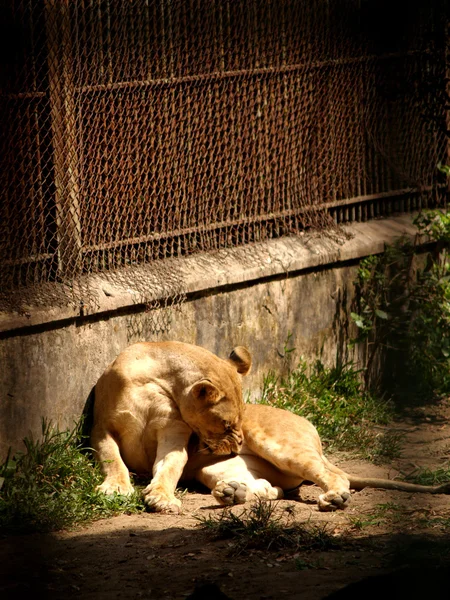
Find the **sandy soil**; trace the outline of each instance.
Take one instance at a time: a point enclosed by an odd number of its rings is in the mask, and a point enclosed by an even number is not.
[[[210,494],[198,490],[185,494],[182,515],[144,514],[118,517],[96,522],[85,528],[48,535],[19,536],[0,539],[0,598],[23,598],[76,599],[144,598],[183,599],[191,595],[196,586],[214,582],[231,600],[250,599],[301,598],[305,600],[320,599],[352,582],[409,565],[415,573],[425,573],[425,568],[450,564],[450,540],[448,533],[450,518],[450,497],[366,489],[353,495],[352,504],[347,510],[334,513],[319,513],[313,501],[320,491],[314,485],[303,488],[301,501],[281,500],[276,508],[293,520],[326,523],[328,531],[338,540],[344,540],[342,548],[326,551],[257,551],[236,555],[232,540],[213,540],[199,528],[197,517],[220,513]],[[442,403],[439,407],[417,410],[392,428],[403,435],[403,452],[401,458],[388,465],[378,466],[343,456],[332,456],[333,461],[352,473],[394,478],[400,471],[410,472],[417,466],[439,467],[450,459],[450,406]],[[200,598],[221,598],[210,592]]]

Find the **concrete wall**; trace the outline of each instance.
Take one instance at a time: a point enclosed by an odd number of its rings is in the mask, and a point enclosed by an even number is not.
[[[140,340],[177,340],[199,344],[224,357],[235,345],[246,345],[252,353],[254,361],[252,371],[244,380],[244,389],[254,397],[260,390],[264,374],[271,370],[282,372],[286,367],[284,348],[287,341],[296,350],[290,355],[291,361],[303,356],[313,359],[319,357],[327,364],[334,364],[337,358],[364,361],[360,353],[350,356],[347,344],[349,333],[349,309],[353,294],[353,285],[360,258],[383,250],[385,242],[391,242],[402,234],[414,235],[410,217],[400,217],[350,226],[352,237],[342,243],[318,237],[281,239],[262,245],[252,256],[245,258],[241,250],[226,253],[226,260],[219,257],[206,268],[201,256],[182,260],[179,268],[185,270],[186,301],[178,306],[147,311],[126,297],[130,290],[110,290],[93,315],[74,316],[63,310],[36,311],[25,318],[20,315],[0,315],[0,325],[3,329],[0,339],[0,459],[4,456],[9,446],[19,447],[24,435],[39,435],[42,417],[51,419],[62,427],[71,426],[80,416],[89,393],[105,367],[130,343]]]

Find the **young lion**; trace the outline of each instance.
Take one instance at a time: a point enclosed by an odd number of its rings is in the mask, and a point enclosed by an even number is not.
[[[275,499],[283,497],[283,490],[291,490],[297,487],[304,481],[312,481],[325,491],[318,499],[318,510],[327,511],[346,508],[350,501],[350,489],[360,490],[366,487],[390,489],[411,492],[426,492],[434,494],[450,494],[450,483],[439,486],[424,486],[384,479],[357,477],[346,473],[329,462],[323,454],[321,443],[317,430],[309,421],[288,411],[268,406],[247,404],[245,408],[243,419],[244,443],[238,456],[225,458],[204,456],[200,447],[196,454],[191,456],[182,478],[198,480],[210,489],[214,497],[223,505],[243,503],[256,496],[262,499]]]
[[[228,455],[239,452],[243,441],[242,426],[243,403],[240,374],[247,374],[251,365],[250,353],[243,347],[234,348],[228,360],[223,360],[203,348],[177,342],[158,343],[137,343],[125,349],[103,374],[95,386],[94,423],[91,435],[91,443],[106,478],[98,488],[105,493],[129,494],[133,491],[128,469],[138,473],[153,473],[153,478],[143,493],[146,504],[156,511],[178,511],[182,503],[173,495],[188,458],[188,443],[193,431],[213,455]]]

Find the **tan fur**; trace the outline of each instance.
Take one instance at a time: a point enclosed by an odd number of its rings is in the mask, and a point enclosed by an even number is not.
[[[134,344],[121,353],[100,378],[95,388],[94,423],[90,442],[106,478],[98,488],[105,493],[129,494],[133,491],[128,470],[138,473],[152,473],[152,480],[143,493],[146,504],[155,510],[178,511],[181,502],[173,495],[188,458],[188,443],[194,431],[205,447],[215,455],[229,455],[240,450],[243,438],[241,425],[244,406],[242,396],[240,374],[246,374],[250,368],[251,358],[247,350],[241,347],[235,348],[227,361],[223,360],[203,348],[177,342]]]
[[[346,507],[350,500],[350,490],[374,487],[412,492],[450,493],[450,484],[439,486],[422,486],[389,480],[359,478],[348,474],[329,462],[323,454],[321,442],[316,429],[309,421],[290,412],[263,405],[243,404],[239,374],[247,374],[252,360],[247,350],[241,347],[235,349],[228,360],[223,360],[199,347],[175,342],[135,344],[126,349],[106,371],[96,385],[92,445],[103,468],[105,479],[99,488],[106,493],[128,494],[133,491],[128,470],[138,473],[153,473],[153,478],[143,493],[146,504],[155,510],[177,511],[181,503],[173,495],[179,479],[200,481],[211,490],[214,497],[223,505],[242,503],[257,497],[264,499],[282,498],[285,491],[295,489],[304,481],[311,481],[324,489],[318,500],[319,510],[333,510]]]
[[[263,499],[275,499],[283,497],[284,491],[296,488],[304,481],[311,481],[323,489],[324,493],[319,496],[318,502],[319,510],[326,511],[345,508],[350,503],[350,489],[358,490],[368,487],[390,489],[411,492],[450,493],[450,483],[439,486],[423,486],[384,479],[360,478],[346,473],[328,461],[322,452],[322,446],[317,430],[309,421],[288,411],[267,406],[250,404],[245,407],[243,421],[244,443],[238,456],[220,461],[214,456],[209,459],[198,454],[190,458],[184,474],[187,478],[195,478],[211,489],[213,495],[221,504],[228,505],[242,503],[256,497]]]

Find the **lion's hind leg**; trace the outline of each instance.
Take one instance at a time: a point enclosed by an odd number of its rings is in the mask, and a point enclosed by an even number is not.
[[[350,483],[345,473],[326,459],[322,454],[320,457],[323,467],[318,475],[317,484],[323,489],[325,493],[320,495],[318,499],[318,506],[320,511],[330,511],[338,509],[344,509],[349,505],[351,500],[350,487]]]
[[[345,473],[326,459],[322,454],[312,449],[306,449],[302,454],[296,453],[293,463],[294,467],[301,472],[304,480],[311,481],[320,487],[325,492],[318,497],[318,507],[320,511],[332,511],[340,509],[344,509],[351,503],[350,483]],[[299,464],[296,467],[296,460]]]
[[[211,490],[212,495],[221,505],[230,506],[247,502],[255,498],[266,500],[272,500],[284,497],[282,488],[274,486],[261,476],[261,468],[264,461],[260,461],[257,457],[241,455],[224,460],[218,461],[197,470],[195,478]]]
[[[322,455],[315,450],[306,448],[302,451],[295,448],[295,443],[290,452],[289,461],[289,466],[285,471],[295,474],[300,477],[304,481],[311,481],[320,487],[325,492],[318,497],[318,507],[320,511],[333,511],[339,509],[345,509],[349,504],[351,500],[350,487],[349,481],[344,472],[340,471],[336,468]],[[283,463],[282,456],[278,456],[277,464],[278,468],[282,468]]]
[[[262,405],[247,405],[244,420],[244,434],[246,442],[252,453],[263,458],[276,468],[280,472],[302,481],[311,481],[322,488],[324,492],[318,499],[319,510],[328,511],[345,508],[349,504],[350,498],[350,486],[349,481],[345,473],[333,465],[323,456],[320,438],[314,426],[307,420],[288,411]]]

